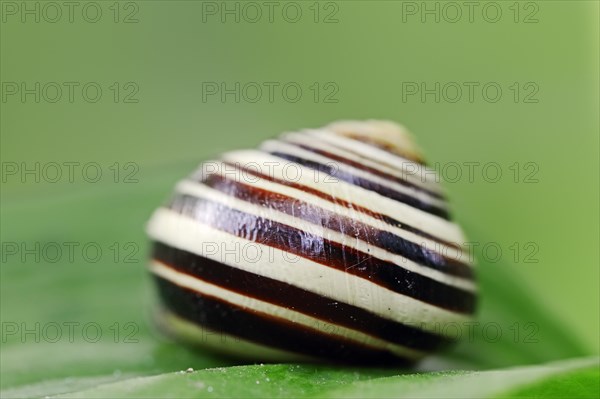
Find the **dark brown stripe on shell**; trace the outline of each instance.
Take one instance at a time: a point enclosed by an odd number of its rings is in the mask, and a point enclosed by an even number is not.
[[[372,161],[377,163],[381,165],[385,165],[396,170],[401,170],[397,168],[396,169],[396,165],[385,161],[380,158],[375,158],[370,154],[366,154],[355,149],[340,145],[337,143],[337,139],[332,141],[327,141],[328,144],[340,149],[351,153],[355,155],[360,158],[364,158]],[[426,160],[420,157],[418,159],[407,154],[393,151],[385,150],[394,156],[398,156],[405,159],[410,162],[413,162],[419,165],[424,166],[429,166]],[[364,137],[362,138],[357,137],[345,136],[346,138],[376,147],[382,149],[386,149],[376,145],[372,145],[372,142]]]
[[[153,258],[178,271],[231,291],[279,306],[284,307],[335,324],[343,326],[398,344],[421,351],[430,351],[444,347],[453,342],[448,338],[424,331],[415,326],[406,325],[380,316],[361,308],[314,293],[290,284],[242,270],[211,259],[176,248],[156,241],[153,246]]]
[[[163,302],[168,309],[177,315],[202,327],[263,345],[301,354],[352,363],[391,364],[409,364],[409,360],[398,357],[387,351],[365,346],[340,337],[336,337],[281,319],[257,312],[251,309],[234,305],[215,297],[204,294],[181,287],[161,277],[155,276],[155,280],[158,290]]]
[[[382,171],[365,165],[361,163],[336,154],[306,145],[293,142],[294,141],[286,141],[285,144],[290,144],[303,149],[320,155],[345,164],[360,170],[365,171],[383,178],[411,188],[419,192],[421,192],[440,200],[445,200],[446,198],[442,195],[415,184],[406,179],[401,178]]]
[[[449,220],[450,216],[447,210],[427,203],[407,194],[392,189],[367,179],[359,177],[344,171],[330,164],[324,164],[306,159],[293,155],[277,151],[268,152],[274,156],[293,162],[305,167],[316,170],[353,185],[357,186],[402,203],[444,219]]]
[[[431,240],[456,249],[461,249],[459,243],[448,241],[432,235],[417,228],[400,221],[387,215],[376,212],[362,206],[349,202],[326,193],[298,183],[276,178],[245,167],[237,163],[227,162],[223,162],[224,164],[238,169],[246,174],[261,178],[271,182],[283,185],[317,196],[330,202],[356,211],[370,216],[376,219],[381,220],[390,225],[413,233]]]
[[[383,142],[367,135],[360,134],[356,133],[344,133],[341,135],[350,139],[367,144],[371,146],[385,151],[395,156],[399,156],[413,162],[426,166],[426,162],[421,156],[413,155],[409,155],[408,153],[401,151],[396,147]]]
[[[307,203],[295,198],[269,191],[229,179],[219,175],[208,175],[202,182],[207,186],[244,201],[282,212],[292,216],[339,232],[352,237],[357,238],[393,253],[397,254],[426,267],[456,276],[473,279],[473,268],[457,260],[443,255],[416,243],[409,241],[390,232],[378,229],[354,219],[336,214],[318,206]]]
[[[471,293],[439,282],[430,278],[404,269],[393,263],[374,259],[368,254],[326,239],[318,235],[248,213],[243,212],[210,200],[184,195],[177,195],[170,204],[170,209],[217,229],[247,240],[256,242],[285,251],[335,269],[351,274],[398,293],[455,312],[470,314],[475,311],[475,296]]]

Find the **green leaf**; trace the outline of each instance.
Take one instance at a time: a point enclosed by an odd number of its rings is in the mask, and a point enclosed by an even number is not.
[[[130,379],[117,383],[104,385],[84,391],[75,392],[65,397],[115,397],[125,393],[130,397],[145,397],[164,396],[184,398],[185,397],[238,397],[253,398],[278,397],[309,397],[320,396],[324,392],[349,383],[390,375],[390,370],[376,370],[344,369],[322,366],[278,364],[280,365],[257,365],[209,369],[188,373],[184,371],[156,376]]]
[[[600,369],[597,367],[591,367],[558,375],[536,382],[524,387],[505,393],[506,397],[511,398],[539,398],[543,397],[552,398],[596,398],[600,397]]]
[[[580,387],[573,384],[570,397],[580,397],[580,393],[586,393],[598,385],[598,380],[583,379],[579,378],[580,373],[587,374],[596,370],[596,375],[599,363],[598,358],[583,358],[552,363],[536,366],[529,366],[479,372],[475,371],[468,372],[464,371],[413,374],[384,378],[363,382],[358,382],[337,390],[327,393],[326,397],[339,398],[379,398],[386,397],[409,398],[471,398],[504,397],[510,393],[519,397],[519,387],[538,382],[542,387],[551,378],[562,376],[567,381],[579,381],[585,383]],[[538,391],[534,388],[529,388],[534,397]]]
[[[208,398],[212,397],[251,398],[311,397],[336,398],[426,398],[449,397],[474,398],[499,397],[539,397],[544,394],[548,397],[598,397],[598,358],[585,358],[552,363],[540,366],[530,366],[479,372],[466,372],[462,371],[407,374],[385,377],[386,370],[364,370],[292,365],[261,365],[211,369],[192,372],[180,372],[148,377],[137,377],[59,396],[65,398],[149,397]]]

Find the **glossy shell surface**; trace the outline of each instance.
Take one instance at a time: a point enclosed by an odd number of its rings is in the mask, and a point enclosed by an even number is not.
[[[426,166],[406,129],[388,121],[340,121],[321,128],[287,133],[262,143],[258,149],[233,151],[201,164],[195,172],[179,182],[170,201],[155,211],[146,229],[154,244],[150,265],[162,306],[159,324],[183,340],[256,361],[328,360],[355,363],[411,363],[449,344],[457,330],[446,326],[467,323],[474,313],[477,293],[473,267],[462,244],[466,241],[459,227],[450,220],[447,203],[435,172]]]

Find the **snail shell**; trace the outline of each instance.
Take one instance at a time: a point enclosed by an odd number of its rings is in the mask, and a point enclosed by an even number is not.
[[[160,324],[180,338],[255,361],[328,360],[357,363],[411,363],[452,342],[457,327],[472,318],[477,298],[473,267],[460,244],[465,242],[461,229],[449,220],[448,207],[435,173],[426,167],[409,134],[401,126],[385,121],[340,121],[319,129],[288,133],[262,143],[259,149],[228,152],[215,161],[204,162],[192,175],[178,183],[171,201],[154,212],[147,229],[153,243],[151,267],[161,300]]]

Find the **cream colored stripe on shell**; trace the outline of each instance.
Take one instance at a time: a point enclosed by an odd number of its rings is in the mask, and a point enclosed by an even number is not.
[[[238,357],[246,358],[252,361],[288,362],[292,361],[307,362],[314,362],[318,360],[315,357],[307,356],[277,348],[270,347],[237,337],[223,332],[210,329],[187,320],[167,310],[162,310],[158,316],[158,321],[164,329],[168,330],[168,332],[181,338],[185,341],[197,345],[201,345],[216,350],[220,352]]]
[[[446,201],[436,198],[425,192],[416,190],[412,187],[401,184],[381,177],[371,173],[337,161],[319,154],[314,153],[292,145],[282,141],[268,140],[261,144],[260,149],[266,152],[274,152],[278,151],[325,165],[334,165],[337,170],[371,181],[395,191],[409,196],[422,202],[442,209],[446,209],[447,205]]]
[[[244,239],[214,228],[171,210],[164,208],[156,210],[147,227],[147,232],[151,238],[176,248],[183,250],[262,276],[297,286],[304,289],[372,312],[385,318],[438,334],[442,334],[439,327],[451,322],[462,323],[470,320],[469,316],[444,309],[392,291],[359,277],[254,241]],[[247,255],[248,247],[259,255],[250,259]],[[214,251],[215,244],[219,250]]]
[[[200,279],[178,271],[157,261],[152,261],[150,268],[153,273],[177,285],[205,295],[211,296],[238,307],[250,309],[255,312],[288,322],[292,325],[299,325],[320,333],[349,340],[368,347],[386,350],[402,358],[415,359],[422,357],[425,353],[383,340],[365,333],[307,315],[294,310],[250,297],[204,281]]]
[[[434,171],[412,161],[404,160],[401,168],[393,168],[376,160],[348,150],[343,147],[336,146],[330,143],[336,141],[331,134],[321,135],[316,131],[309,130],[299,133],[287,133],[282,135],[281,139],[295,143],[326,151],[332,154],[343,157],[362,164],[377,171],[385,173],[404,180],[421,188],[437,194],[443,195],[444,191],[439,183],[439,175]]]
[[[337,215],[361,222],[374,228],[392,233],[414,244],[423,246],[427,249],[437,253],[462,262],[472,267],[468,252],[464,249],[462,250],[448,246],[418,234],[387,223],[370,215],[341,205],[322,198],[316,195],[291,187],[262,178],[254,178],[240,169],[234,166],[226,165],[219,161],[210,161],[211,169],[199,174],[206,176],[213,174],[228,178],[234,181],[256,187],[260,189],[294,198],[314,206],[320,207]],[[457,245],[463,245],[463,242],[456,242]]]
[[[281,223],[340,244],[345,247],[349,247],[370,255],[374,258],[393,263],[409,271],[428,277],[441,283],[471,292],[476,292],[476,288],[472,281],[462,278],[450,275],[414,262],[400,255],[389,252],[376,246],[371,245],[357,237],[353,237],[324,227],[318,224],[314,224],[268,207],[264,207],[247,202],[201,184],[189,180],[181,182],[177,185],[176,191],[181,194],[186,194],[193,197],[207,199],[227,206],[248,214]]]
[[[343,181],[333,180],[329,175],[318,173],[309,168],[293,163],[296,175],[292,181],[331,196],[360,206],[388,216],[443,240],[461,245],[466,241],[459,226],[447,220],[415,208],[411,206],[383,196],[371,191]],[[260,170],[279,180],[289,181],[290,169],[285,170],[291,163],[261,151],[253,150],[242,150],[225,153],[221,157],[224,161],[244,167],[248,165],[257,165]]]
[[[424,182],[427,186],[433,190],[438,186],[440,179],[436,171],[418,163],[389,152],[384,150],[351,138],[345,137],[325,129],[318,130],[308,130],[309,135],[323,140],[334,146],[350,151],[379,164],[397,171],[402,176],[413,176],[419,181]]]

